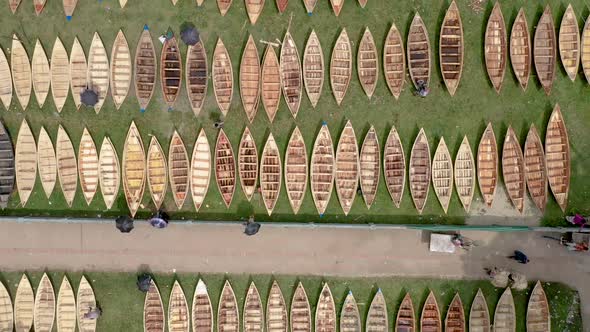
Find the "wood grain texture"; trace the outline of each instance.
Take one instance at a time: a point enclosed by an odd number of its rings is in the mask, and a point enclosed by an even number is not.
[[[312,195],[317,211],[320,216],[324,214],[331,197],[334,185],[335,167],[335,156],[333,142],[327,124],[323,124],[316,138],[312,152],[310,167],[310,182]]]
[[[54,102],[58,112],[61,112],[69,94],[70,84],[70,64],[67,52],[61,40],[57,37],[53,47],[51,58],[51,66],[50,70],[51,80],[51,89]]]
[[[84,128],[78,151],[78,166],[81,188],[87,204],[90,205],[99,186],[99,156],[94,141],[87,128]]]
[[[190,183],[193,203],[197,212],[200,208],[208,191],[211,175],[211,163],[212,165],[210,146],[207,137],[203,128],[202,128],[195,142],[191,162],[191,172]]]
[[[104,137],[101,147],[99,157],[99,180],[102,197],[107,209],[111,209],[117,197],[119,192],[121,173],[119,159],[117,153],[109,137]]]
[[[87,83],[88,89],[92,90],[98,94],[98,102],[94,107],[96,113],[99,113],[103,105],[109,90],[109,61],[107,53],[99,34],[95,32],[89,52],[88,59],[88,70]]]
[[[39,172],[39,177],[41,181],[43,189],[47,198],[51,196],[57,180],[57,166],[55,150],[52,141],[44,127],[41,127],[37,144],[37,161]]]
[[[78,182],[78,167],[76,159],[76,154],[73,145],[69,136],[63,127],[60,125],[58,129],[56,148],[56,152],[58,176],[59,178],[63,194],[68,205],[71,207],[76,193]]]
[[[25,206],[33,190],[35,184],[37,173],[37,150],[35,140],[26,119],[23,119],[18,133],[15,152],[15,169],[16,183],[21,204]]]

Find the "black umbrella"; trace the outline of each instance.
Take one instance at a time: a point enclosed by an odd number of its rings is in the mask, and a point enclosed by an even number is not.
[[[134,227],[134,220],[131,218],[127,216],[121,216],[116,219],[116,228],[120,230],[123,233],[129,233]]]
[[[257,234],[261,226],[259,223],[255,222],[251,221],[253,222],[248,222],[246,225],[244,233],[249,236],[251,236]]]
[[[87,88],[82,92],[80,96],[81,98],[81,102],[85,105],[91,107],[95,106],[98,102],[99,98],[98,93],[92,90]]]
[[[197,44],[200,40],[200,36],[199,32],[193,24],[189,22],[186,22],[181,25],[181,38],[185,44],[189,45],[193,45]]]
[[[137,277],[137,286],[139,290],[143,292],[147,292],[149,289],[151,284],[152,278],[153,277],[149,274],[147,273],[143,273]]]

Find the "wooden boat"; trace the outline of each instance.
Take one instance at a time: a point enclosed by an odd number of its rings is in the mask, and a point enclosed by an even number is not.
[[[127,204],[130,211],[131,217],[135,216],[143,197],[146,179],[146,160],[143,143],[139,132],[134,122],[132,122],[129,129],[124,146],[122,168],[123,187]]]
[[[225,16],[229,9],[231,5],[233,0],[217,0],[217,3],[221,16]]]
[[[163,305],[159,290],[153,279],[151,280],[150,285],[145,297],[143,313],[143,323],[145,332],[164,332],[165,326],[165,318]]]
[[[398,133],[395,127],[393,125],[387,137],[384,149],[383,164],[385,182],[389,193],[396,207],[399,208],[403,195],[406,179],[406,162],[403,147]]]
[[[556,51],[557,43],[554,24],[550,6],[547,5],[537,25],[534,37],[534,51],[533,51],[535,67],[539,80],[546,94],[549,95],[551,91],[555,76],[556,58]]]
[[[590,81],[590,24],[588,19],[586,19],[586,22],[583,28],[581,40],[581,51],[580,49],[581,57],[581,63],[583,71],[587,81]],[[2,60],[0,57],[0,63],[3,67]],[[2,68],[2,72],[6,71]],[[6,103],[5,104],[6,107]]]
[[[168,332],[189,332],[190,324],[190,314],[188,310],[188,306],[185,295],[178,281],[175,281],[171,292],[169,301],[168,310]]]
[[[20,4],[21,0],[9,0],[9,7],[14,15],[17,9]]]
[[[38,139],[37,148],[37,160],[39,175],[46,197],[49,199],[56,183],[57,177],[57,168],[55,150],[52,141],[44,127],[41,127]]]
[[[466,332],[465,315],[463,308],[463,304],[460,297],[458,292],[454,297],[448,309],[445,321],[445,331],[454,332]]]
[[[78,151],[78,165],[80,180],[82,191],[88,205],[90,204],[99,186],[99,156],[94,141],[86,127],[85,128],[81,139]]]
[[[301,103],[302,89],[303,84],[302,79],[302,74],[300,58],[296,44],[288,30],[284,37],[281,49],[280,58],[280,66],[281,84],[286,103],[293,117],[296,118]]]
[[[238,164],[240,180],[240,184],[248,201],[250,201],[256,189],[258,176],[258,154],[256,144],[249,128],[246,126],[239,145],[238,154]]]
[[[205,284],[200,278],[195,289],[192,306],[192,320],[193,332],[213,332],[213,327],[214,323],[213,318],[213,310],[211,305],[211,301]]]
[[[9,109],[12,99],[13,90],[12,83],[12,76],[10,67],[8,61],[5,54],[3,50],[0,50],[0,99],[7,110]]]
[[[261,76],[260,61],[257,48],[252,35],[250,35],[243,53],[240,66],[240,75],[239,79],[240,85],[240,93],[244,110],[251,124],[256,116],[260,95]]]
[[[289,0],[276,0],[277,10],[278,8],[279,13],[283,13],[286,10],[288,3]]]
[[[335,176],[336,192],[345,215],[349,213],[355,198],[359,180],[359,154],[355,132],[350,121],[347,122],[342,132],[336,149],[335,166]]]
[[[545,145],[545,152],[547,168],[547,175],[550,188],[558,204],[564,213],[567,206],[570,183],[570,169],[571,165],[569,140],[565,123],[558,104],[556,104],[548,123],[546,132]]]
[[[160,209],[161,206],[164,200],[167,188],[168,179],[166,157],[162,148],[159,142],[155,136],[152,136],[148,150],[147,157],[146,172],[147,170],[147,182],[151,197],[156,209]]]
[[[330,0],[331,5],[334,12],[336,16],[339,16],[340,13],[344,4],[344,0]]]
[[[478,147],[477,158],[477,175],[480,191],[487,206],[491,207],[495,196],[498,179],[498,169],[499,159],[496,138],[490,121],[487,126],[483,134]]]
[[[476,179],[476,168],[472,150],[466,135],[464,136],[456,156],[454,166],[454,177],[456,189],[460,200],[466,212],[468,212],[474,195]]]
[[[443,137],[441,137],[433,158],[432,165],[432,179],[434,190],[441,205],[445,213],[447,213],[453,190],[453,166],[451,157]]]
[[[407,41],[407,51],[408,67],[412,81],[416,89],[420,88],[418,82],[423,82],[421,83],[429,87],[431,70],[431,49],[427,29],[420,15],[416,13],[411,24]]]
[[[12,141],[2,122],[0,120],[0,208],[2,209],[6,208],[9,199],[14,189],[15,181],[15,156]]]
[[[168,161],[168,173],[173,197],[178,209],[181,209],[188,195],[189,185],[189,177],[190,161],[183,141],[176,130],[173,135],[169,146]]]
[[[300,281],[295,290],[291,303],[290,314],[290,326],[292,332],[311,332],[312,325],[311,320],[311,311],[308,298],[304,287]]]
[[[118,110],[126,98],[128,93],[132,77],[132,70],[131,55],[127,41],[123,33],[120,29],[112,46],[110,73],[110,83],[112,91],[113,100],[116,108]]]
[[[369,0],[358,0],[359,4],[361,7],[362,8],[364,9],[368,1]]]
[[[279,61],[272,45],[269,44],[265,52],[263,59],[261,82],[261,97],[264,108],[271,123],[272,123],[276,114],[277,113],[281,97],[281,78]]]
[[[413,145],[410,158],[409,173],[410,189],[411,195],[417,210],[421,215],[428,197],[431,173],[431,167],[430,150],[427,138],[422,127]]]
[[[103,199],[107,209],[111,209],[119,193],[120,177],[121,177],[119,159],[116,151],[109,137],[105,137],[101,146],[99,158],[99,182]]]
[[[324,214],[330,199],[334,185],[335,169],[335,157],[332,139],[328,127],[325,123],[321,128],[316,138],[312,152],[310,168],[310,182],[313,200],[320,216]]]
[[[34,308],[35,302],[33,290],[29,280],[25,274],[23,274],[17,288],[14,303],[14,316],[15,330],[18,332],[30,331],[33,325],[34,315]]]
[[[26,110],[31,94],[32,76],[31,71],[31,67],[28,56],[24,47],[18,38],[15,33],[12,39],[11,58],[10,62],[11,64],[12,76],[15,92],[23,110]]]
[[[470,311],[469,322],[469,331],[491,332],[490,318],[488,306],[487,302],[480,288],[479,289],[472,303]]]
[[[330,289],[327,283],[325,283],[320,294],[316,307],[315,318],[315,331],[332,332],[336,332],[336,320],[337,322],[334,300]]]
[[[34,331],[39,332],[52,332],[55,318],[56,301],[54,289],[46,273],[44,273],[40,281],[37,289],[37,293],[35,297],[34,310]]]
[[[245,300],[243,312],[244,328],[244,332],[259,332],[263,331],[264,327],[264,311],[260,295],[253,281],[252,281],[248,289]]]
[[[387,35],[383,50],[383,63],[385,80],[390,91],[397,101],[401,93],[405,79],[405,58],[403,42],[400,32],[393,22]]]
[[[35,94],[39,107],[42,108],[47,97],[49,91],[51,80],[49,61],[43,48],[39,40],[37,39],[32,58],[31,69],[33,90]]]
[[[245,5],[248,16],[250,21],[252,25],[256,24],[256,22],[263,10],[265,2],[265,0],[245,0]]]
[[[340,332],[362,332],[360,316],[357,304],[355,299],[350,289],[344,301],[344,302],[340,316]],[[369,321],[368,316],[367,321],[368,323]]]
[[[484,40],[484,52],[487,72],[493,86],[497,93],[500,93],[503,82],[507,60],[507,36],[505,23],[501,8],[500,3],[496,2],[488,20]]]
[[[136,95],[141,111],[145,111],[154,93],[156,83],[157,69],[157,59],[155,49],[149,29],[146,24],[143,30],[138,43],[134,60],[134,83]]]
[[[521,8],[513,24],[510,39],[510,57],[513,70],[523,91],[526,91],[531,70],[531,64],[532,50],[529,30],[527,21],[523,7]]]
[[[548,300],[540,281],[537,281],[529,299],[526,319],[527,331],[550,332],[551,330],[551,315]]]
[[[226,280],[220,297],[219,302],[217,313],[217,324],[219,332],[235,332],[239,331],[239,318],[238,307],[234,292],[228,280]]]
[[[524,208],[525,182],[525,171],[523,154],[517,137],[511,126],[509,126],[504,143],[502,155],[502,167],[504,182],[509,196],[513,204],[520,213],[522,213]]]
[[[197,44],[188,46],[187,54],[186,71],[187,92],[189,97],[190,104],[195,116],[198,116],[202,110],[207,92],[208,76],[208,72],[207,55],[203,43],[200,39]]]
[[[351,80],[352,70],[352,52],[349,38],[345,29],[343,29],[340,34],[337,40],[332,53],[330,67],[330,81],[333,93],[338,106],[341,104],[349,86]]]
[[[10,295],[2,282],[0,282],[0,330],[5,331],[12,331],[14,326],[13,309],[12,301]]]
[[[380,153],[380,148],[376,132],[373,126],[371,126],[365,137],[360,154],[360,162],[359,166],[360,170],[359,178],[364,200],[367,207],[369,210],[374,202],[377,192],[381,170],[380,165],[381,158]]]
[[[76,326],[76,307],[75,296],[71,285],[69,281],[66,276],[64,276],[59,291],[57,299],[56,311],[57,325],[57,330],[61,332],[75,332]]]
[[[127,2],[127,0],[119,0],[119,5],[120,3],[121,8],[124,8]]]
[[[303,0],[306,10],[308,14],[308,15],[312,13],[318,0]]]
[[[493,327],[494,332],[502,332],[500,331],[512,332],[516,331],[516,316],[514,303],[512,294],[510,288],[506,288],[496,306],[494,318]]]
[[[324,60],[322,48],[319,39],[314,30],[312,30],[305,47],[303,58],[303,78],[306,92],[313,108],[315,108],[321,95],[324,79]]]
[[[190,183],[193,203],[197,212],[199,210],[203,202],[209,187],[211,170],[211,154],[208,140],[203,128],[201,130],[194,145],[191,162],[191,172]]]
[[[51,58],[51,62],[50,75],[52,96],[56,107],[59,113],[62,110],[69,93],[70,85],[70,66],[67,52],[61,40],[57,37],[53,47]]]
[[[269,216],[271,215],[280,194],[282,174],[282,165],[279,150],[276,142],[271,132],[262,151],[260,166],[260,185],[263,201]]]
[[[35,141],[31,129],[24,118],[17,137],[16,148],[16,154],[14,162],[15,168],[16,183],[20,199],[22,206],[25,206],[34,188],[37,170],[37,150]]]
[[[442,328],[440,312],[434,293],[431,290],[422,310],[421,319],[420,330],[423,331],[442,332]]]
[[[573,81],[575,80],[578,71],[580,60],[580,35],[576,15],[571,4],[569,4],[563,16],[559,32],[559,48],[561,60],[564,67],[569,78]]]
[[[290,204],[293,210],[294,214],[297,214],[301,206],[306,193],[308,178],[308,158],[305,143],[302,135],[298,127],[296,126],[289,140],[286,151],[284,168],[285,176],[285,185]]]
[[[39,16],[43,10],[45,6],[47,0],[33,0],[35,11],[36,15]]]
[[[451,96],[454,96],[462,75],[464,52],[464,41],[462,23],[459,10],[454,0],[453,0],[446,12],[441,28],[439,47],[439,56],[442,75],[446,86]]]
[[[68,21],[71,20],[72,17],[76,7],[78,0],[63,0],[63,2],[64,12]]]
[[[230,142],[222,128],[218,135],[215,150],[215,172],[217,185],[223,200],[228,209],[230,205],[235,191],[236,181],[236,169],[235,160],[233,154],[233,149]]]
[[[60,125],[58,129],[56,148],[57,170],[58,176],[64,197],[68,205],[71,207],[74,199],[78,183],[78,167],[74,148],[69,136],[63,127]]]
[[[78,110],[81,105],[81,94],[86,88],[87,84],[88,68],[84,51],[80,43],[77,38],[75,38],[73,44],[70,54],[70,84],[74,101]]]
[[[182,77],[182,60],[178,44],[176,39],[173,35],[170,39],[166,39],[162,48],[160,60],[160,80],[164,97],[166,102],[171,109],[173,107],[180,92]]]
[[[367,317],[366,326],[366,331],[379,332],[385,332],[389,331],[389,326],[387,308],[385,299],[380,289],[379,288],[371,303]]]
[[[404,332],[415,331],[416,327],[414,308],[410,294],[407,292],[399,307],[396,320],[395,332]]]
[[[275,279],[272,285],[268,296],[266,312],[266,331],[271,332],[288,332],[288,324],[286,304],[281,290],[278,284]]]
[[[528,190],[536,206],[544,213],[547,200],[547,171],[545,155],[542,142],[534,125],[531,125],[526,139],[524,151],[524,156],[525,176]]]
[[[226,116],[230,108],[233,92],[233,71],[230,57],[226,48],[221,39],[218,39],[214,53],[213,58],[212,77],[215,97],[219,108],[223,115]]]
[[[175,6],[178,1],[179,0],[171,0],[173,5]]]
[[[359,45],[357,57],[357,71],[362,88],[370,99],[374,93],[379,74],[378,57],[377,51],[373,37],[368,27],[367,26]]]
[[[107,53],[99,34],[95,32],[88,56],[88,67],[87,88],[95,91],[98,95],[98,102],[94,107],[96,113],[98,114],[103,105],[109,89],[109,62]]]

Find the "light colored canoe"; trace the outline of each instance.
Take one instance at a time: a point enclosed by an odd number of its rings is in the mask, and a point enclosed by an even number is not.
[[[109,137],[105,137],[103,140],[100,151],[99,160],[99,180],[102,197],[107,209],[111,209],[119,193],[120,181],[121,173],[119,159],[116,151]]]
[[[587,81],[590,81],[590,20],[586,18],[586,22],[584,25],[581,40],[581,64]],[[0,58],[0,64],[2,63]],[[4,72],[4,69],[1,71]],[[0,91],[4,91],[3,89]],[[5,105],[6,107],[6,102]]]
[[[295,291],[291,302],[290,315],[290,327],[292,332],[311,332],[312,325],[311,324],[311,311],[308,298],[303,284],[299,282]]]
[[[278,284],[275,279],[272,285],[268,296],[266,312],[266,331],[271,332],[288,332],[288,324],[286,304],[281,290]]]
[[[258,154],[256,144],[249,128],[246,126],[239,145],[238,154],[238,164],[240,180],[240,184],[248,201],[250,201],[256,189],[258,176]]]
[[[190,322],[190,314],[188,310],[188,306],[185,295],[178,281],[175,281],[173,287],[171,291],[168,308],[168,332],[189,332]]]
[[[279,61],[272,45],[268,44],[263,59],[261,82],[261,96],[264,107],[270,122],[272,123],[277,113],[281,97],[281,83],[280,66]]]
[[[526,319],[527,331],[534,332],[551,332],[551,315],[548,300],[544,290],[540,281],[537,282],[532,292],[528,302]]]
[[[404,332],[415,331],[416,327],[414,308],[410,294],[407,292],[399,307],[396,320],[395,332]]]
[[[406,180],[406,162],[403,147],[396,128],[392,126],[387,138],[384,149],[383,164],[385,182],[389,193],[396,207],[399,208],[403,194]]]
[[[221,39],[218,39],[214,52],[213,58],[212,77],[214,92],[218,106],[222,114],[226,117],[230,108],[232,99],[234,82],[233,79],[233,72],[231,60],[227,50]]]
[[[174,37],[166,40],[162,48],[160,60],[160,82],[165,100],[169,108],[173,107],[179,95],[182,81],[182,61],[177,39]]]
[[[37,39],[32,57],[31,70],[33,88],[39,107],[42,108],[48,95],[51,81],[49,62],[41,42]]]
[[[9,0],[9,6],[13,14],[15,14],[16,11],[20,4],[21,0]]]
[[[190,183],[193,203],[197,212],[199,210],[204,200],[207,193],[210,181],[211,167],[211,153],[208,140],[203,128],[201,130],[194,145],[191,162],[191,174]]]
[[[437,301],[434,294],[431,290],[430,293],[424,304],[421,315],[420,331],[441,332],[444,330],[442,328],[441,317]]]
[[[362,88],[370,99],[375,91],[379,75],[378,53],[373,37],[368,27],[367,26],[364,33],[358,48],[357,59],[357,71]]]
[[[12,76],[10,67],[8,61],[4,52],[4,50],[0,50],[0,99],[7,110],[9,109],[12,99],[13,90],[12,81]]]
[[[368,1],[369,0],[358,0],[359,4],[361,7],[362,8],[364,9]]]
[[[22,206],[25,206],[33,190],[35,183],[37,171],[37,150],[35,140],[26,119],[23,119],[17,138],[15,157],[15,169],[16,183],[20,199]]]
[[[11,138],[0,120],[0,208],[3,209],[7,207],[8,201],[14,189],[15,181],[15,156]]]
[[[445,331],[452,332],[466,332],[465,315],[462,302],[460,297],[458,293],[456,293],[448,309],[445,321]]]
[[[60,332],[75,332],[76,326],[76,307],[75,296],[71,285],[69,281],[65,275],[64,277],[59,290],[56,307],[57,329]]]
[[[112,48],[110,70],[110,82],[114,104],[117,110],[118,110],[126,98],[129,91],[132,75],[132,70],[131,55],[127,41],[123,32],[119,29]]]
[[[56,146],[57,172],[64,197],[68,205],[71,207],[75,196],[78,182],[78,167],[74,148],[69,136],[63,127],[59,125]]]
[[[454,166],[454,177],[456,189],[460,200],[466,212],[469,212],[470,207],[474,195],[476,179],[476,168],[473,154],[467,136],[464,136],[456,156]]]
[[[248,16],[250,21],[252,25],[256,24],[256,22],[263,10],[265,2],[265,0],[245,0],[245,5]]]
[[[223,129],[221,129],[218,135],[215,150],[215,172],[218,189],[227,208],[230,206],[235,191],[236,183],[236,165],[231,144]]]
[[[244,325],[244,332],[262,332],[264,329],[264,311],[260,295],[253,281],[252,281],[248,289],[244,303],[243,315]]]
[[[279,13],[283,13],[286,10],[288,3],[289,0],[276,0],[277,10],[278,8]]]
[[[448,149],[443,137],[441,137],[432,161],[432,180],[435,193],[446,215],[453,190],[453,163]]]
[[[427,29],[419,13],[416,13],[411,24],[407,41],[407,51],[408,71],[409,69],[411,79],[416,89],[419,89],[420,85],[419,82],[426,86],[429,86],[432,65],[431,60],[431,48]]]
[[[303,0],[306,10],[308,14],[308,15],[312,13],[318,0]]]
[[[45,6],[47,0],[33,0],[33,2],[35,10],[36,15],[39,16],[43,10]]]
[[[576,15],[571,4],[569,4],[562,18],[559,34],[559,48],[561,60],[564,67],[569,78],[573,81],[575,80],[579,67],[580,59],[580,35]]]
[[[427,138],[423,128],[422,127],[412,147],[410,159],[409,172],[410,192],[416,208],[421,215],[428,197],[431,174],[431,163],[430,150]]]
[[[50,72],[52,97],[58,112],[61,112],[66,101],[70,87],[70,65],[67,52],[61,40],[57,37],[53,47],[51,58],[51,65]]]
[[[192,332],[213,332],[213,327],[214,323],[213,318],[213,310],[211,305],[211,301],[205,284],[200,278],[195,289],[192,306]]]
[[[491,330],[491,324],[489,311],[487,302],[480,288],[479,289],[472,303],[470,311],[469,322],[469,331],[490,332]]]
[[[501,8],[500,3],[496,2],[489,17],[484,38],[484,53],[487,72],[491,82],[497,93],[500,93],[504,78],[507,60],[507,35],[505,23]]]
[[[376,132],[373,126],[371,126],[365,137],[360,154],[360,172],[359,176],[361,189],[367,207],[369,210],[375,200],[377,192],[381,170],[380,165],[381,158],[380,153],[380,148]]]
[[[491,207],[495,196],[498,179],[498,170],[499,158],[496,138],[492,126],[491,121],[487,126],[483,134],[478,147],[477,158],[477,175],[480,191],[487,206]]]
[[[389,332],[389,327],[388,316],[386,302],[383,294],[379,288],[371,303],[367,317],[366,324],[366,332]]]
[[[78,110],[81,105],[81,93],[85,90],[87,85],[88,69],[86,58],[84,51],[80,43],[75,37],[70,54],[70,84],[74,101]]]
[[[68,21],[71,20],[72,17],[76,7],[78,0],[63,0],[63,2],[64,12]]]
[[[11,63],[12,76],[15,92],[23,110],[25,110],[30,100],[32,80],[31,67],[27,53],[24,47],[18,38],[15,33],[12,40],[11,57],[10,63]]]
[[[442,23],[439,44],[439,57],[442,75],[446,86],[451,96],[454,96],[456,90],[459,85],[462,73],[464,54],[464,40],[462,23],[459,10],[455,1],[453,0],[448,8]]]
[[[290,111],[294,118],[296,118],[300,107],[303,85],[301,64],[298,50],[295,42],[289,31],[287,31],[284,37],[281,49],[280,58],[280,66],[281,84],[285,100]]]
[[[308,178],[308,159],[306,146],[302,135],[298,127],[296,126],[289,140],[286,151],[284,168],[285,178],[285,185],[290,203],[294,213],[297,214],[301,206],[306,193]]]
[[[139,132],[134,122],[132,122],[129,129],[124,146],[122,166],[122,172],[123,186],[127,204],[130,211],[131,217],[134,217],[138,209],[144,194],[146,178],[146,160],[143,143]]]
[[[336,314],[334,300],[330,289],[327,283],[325,283],[319,296],[318,301],[316,306],[315,319],[315,331],[332,332],[336,332],[336,323],[337,319]]]
[[[55,150],[52,141],[44,127],[41,127],[38,139],[37,148],[37,160],[39,175],[45,194],[48,199],[51,195],[55,186],[57,179],[57,168]]]
[[[26,332],[30,331],[33,325],[34,315],[34,308],[35,302],[33,290],[29,280],[27,276],[24,273],[17,288],[14,303],[14,320],[16,332]]]
[[[46,273],[44,273],[37,288],[37,292],[35,297],[34,314],[34,331],[39,332],[50,332],[52,331],[55,319],[56,299],[54,289],[49,278]]]
[[[548,3],[536,27],[534,38],[534,52],[533,50],[535,68],[537,73],[537,76],[546,94],[549,95],[551,91],[555,77],[556,65],[556,53],[557,43],[554,24],[550,6]]]
[[[141,110],[145,111],[154,93],[155,89],[157,73],[157,59],[155,49],[149,29],[146,24],[143,30],[137,46],[134,61],[134,83],[136,96]]]
[[[109,87],[109,62],[107,53],[99,34],[95,32],[89,52],[88,59],[88,71],[87,82],[88,88],[92,90],[98,94],[98,102],[94,107],[96,113],[99,113],[107,96]]]
[[[99,186],[99,156],[94,141],[87,128],[85,128],[82,135],[78,151],[78,166],[81,188],[84,196],[89,206]]]
[[[270,216],[277,202],[280,193],[282,174],[282,165],[278,146],[271,132],[262,151],[260,166],[260,185],[262,198],[268,214]]]
[[[171,189],[177,208],[181,209],[188,195],[189,185],[189,177],[190,163],[186,148],[180,135],[175,131],[173,135],[169,146],[168,161],[168,172]]]
[[[510,38],[510,55],[513,71],[515,74],[523,91],[526,91],[531,70],[531,66],[532,50],[529,30],[525,13],[523,8],[521,8],[512,26]]]
[[[359,178],[359,152],[355,132],[350,121],[347,122],[342,132],[336,149],[335,166],[335,183],[337,195],[345,215],[349,213],[355,198],[358,186]]]
[[[337,103],[340,106],[349,86],[351,80],[352,70],[352,52],[349,38],[345,29],[343,29],[340,34],[333,49],[330,64],[330,81],[333,93]]]
[[[524,156],[525,174],[528,190],[536,206],[544,213],[547,201],[547,171],[545,155],[542,142],[538,133],[534,125],[531,125],[526,140],[524,150]]]
[[[251,124],[256,116],[260,95],[261,76],[260,61],[258,51],[252,35],[250,34],[241,59],[239,80],[240,86],[240,92],[243,108]]]
[[[397,101],[401,93],[405,79],[405,58],[403,42],[400,32],[394,23],[392,24],[386,38],[383,50],[383,66],[385,78],[388,88]]]
[[[303,66],[303,78],[306,92],[313,108],[315,108],[321,95],[324,79],[324,68],[325,68],[322,48],[319,39],[314,30],[312,30],[305,47],[302,66]]]
[[[175,6],[178,1],[179,0],[171,0],[172,4]]]
[[[219,302],[217,313],[217,332],[240,332],[238,307],[235,295],[230,283],[226,280],[220,297]]]
[[[568,196],[570,185],[570,172],[571,165],[569,140],[566,126],[559,105],[556,104],[548,123],[546,132],[545,147],[548,180],[552,193],[564,213],[568,202]]]
[[[221,16],[225,16],[229,9],[231,5],[233,0],[217,0],[217,3]]]
[[[147,154],[147,162],[146,166],[147,176],[147,182],[151,197],[156,209],[159,210],[164,200],[167,188],[168,179],[166,157],[162,148],[159,142],[155,136],[152,136],[150,142]]]
[[[353,291],[349,291],[345,299],[341,310],[340,319],[340,332],[362,332],[360,316],[357,304],[352,292]]]
[[[333,143],[327,124],[323,124],[316,138],[312,152],[310,167],[310,182],[313,199],[317,210],[320,216],[324,214],[331,197],[334,185],[335,169],[335,157]]]
[[[207,92],[208,76],[208,72],[207,55],[203,43],[200,39],[196,45],[188,45],[186,65],[186,80],[187,92],[189,97],[189,101],[194,114],[198,116],[202,110]]]
[[[331,5],[334,12],[336,16],[339,16],[340,13],[344,4],[344,0],[330,0]]]
[[[119,0],[119,5],[120,3],[121,8],[124,8],[127,2],[127,0]]]
[[[500,298],[496,306],[494,317],[493,328],[494,332],[516,332],[516,316],[514,302],[512,294],[510,288],[506,288],[506,289]]]
[[[154,281],[155,280],[151,280],[150,285],[145,297],[144,303],[143,314],[143,318],[144,332],[164,332],[165,328],[165,317],[163,305],[160,293],[158,288]]]
[[[0,282],[0,330],[8,332],[9,331],[13,331],[14,323],[14,319],[13,306],[11,298],[6,288],[2,282]]]
[[[512,203],[519,212],[522,213],[524,208],[524,197],[526,189],[524,160],[522,150],[518,138],[511,126],[509,126],[504,143],[502,155],[502,169],[505,186]]]

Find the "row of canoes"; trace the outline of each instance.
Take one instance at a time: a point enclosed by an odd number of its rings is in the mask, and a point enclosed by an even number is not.
[[[63,0],[63,6],[65,14],[68,20],[70,20],[77,5],[78,0]],[[33,0],[34,9],[37,16],[41,14],[48,0]],[[8,0],[9,7],[13,14],[15,14],[22,0]],[[127,1],[128,0],[119,0],[120,1],[122,8]]]
[[[96,328],[96,320],[85,317],[89,310],[96,307],[96,299],[92,288],[86,278],[82,276],[76,296],[68,279],[64,276],[57,298],[52,284],[47,274],[43,274],[35,294],[27,276],[23,274],[17,288],[13,306],[13,302],[4,284],[0,281],[0,331],[13,331],[13,327],[18,332],[29,332],[33,326],[35,332],[53,332],[54,323],[57,322],[57,331],[64,332],[75,332],[77,325],[80,332],[94,332]]]

